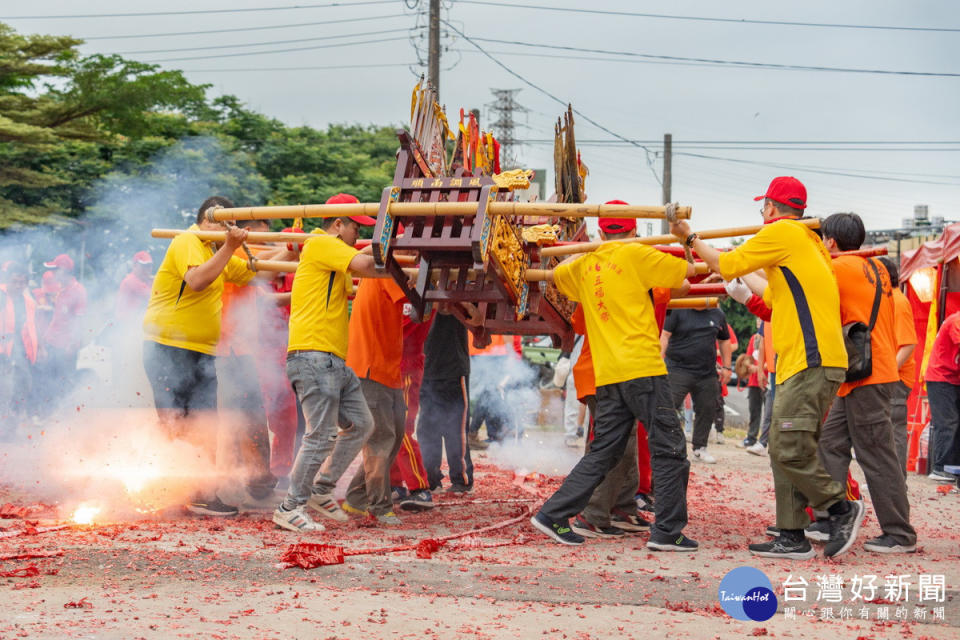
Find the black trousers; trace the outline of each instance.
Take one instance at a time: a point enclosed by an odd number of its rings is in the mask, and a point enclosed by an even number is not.
[[[931,413],[931,432],[928,442],[928,457],[931,470],[943,472],[945,465],[960,464],[960,387],[946,382],[927,381],[928,400]]]
[[[639,419],[646,427],[651,458],[653,481],[656,488],[655,523],[652,529],[664,535],[673,536],[679,534],[687,523],[686,495],[689,471],[685,438],[672,399],[666,375],[635,379],[597,387],[597,410],[594,429],[594,437],[589,450],[571,471],[559,489],[543,505],[540,512],[552,521],[563,521],[581,512],[587,505],[594,490],[621,458]]]
[[[469,409],[468,382],[466,377],[453,379],[433,380],[423,379],[420,391],[420,402],[417,435],[430,489],[434,490],[440,487],[443,476],[441,469],[444,450],[446,453],[450,482],[471,487],[473,483],[473,469],[467,437],[467,430]]]
[[[694,374],[680,369],[675,368],[669,372],[669,385],[672,396],[672,405],[676,411],[682,410],[684,398],[689,392],[692,400],[694,414],[694,421],[692,441],[693,449],[703,448],[707,446],[710,430],[713,425],[719,402],[720,390],[715,372],[710,372],[705,375]]]

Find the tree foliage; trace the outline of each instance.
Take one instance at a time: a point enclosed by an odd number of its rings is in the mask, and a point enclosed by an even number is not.
[[[181,223],[201,200],[212,193],[221,193],[244,205],[318,203],[339,192],[351,192],[362,200],[377,200],[392,178],[397,143],[392,127],[333,125],[324,130],[289,126],[248,109],[235,96],[206,97],[208,86],[190,84],[180,71],[170,71],[113,55],[81,56],[76,49],[81,41],[63,36],[21,35],[0,22],[0,229],[41,224],[69,224],[81,218],[104,219],[116,215],[123,195],[143,197],[144,215]]]

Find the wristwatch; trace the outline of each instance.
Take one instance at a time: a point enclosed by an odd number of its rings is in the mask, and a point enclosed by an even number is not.
[[[692,247],[693,242],[698,239],[699,239],[699,235],[694,232],[689,234],[684,241],[685,246]]]

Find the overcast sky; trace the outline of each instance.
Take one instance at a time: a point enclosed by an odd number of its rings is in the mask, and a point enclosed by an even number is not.
[[[674,134],[673,199],[694,207],[694,228],[757,223],[760,215],[752,197],[763,192],[773,175],[795,175],[807,185],[811,215],[856,210],[871,229],[898,227],[916,204],[929,204],[931,215],[960,221],[960,2],[949,0],[809,0],[802,2],[675,0],[671,2],[530,0],[506,7],[456,0],[445,3],[444,18],[474,41],[521,76],[611,131],[648,147],[603,143],[617,139],[579,117],[576,131],[590,175],[586,188],[591,203],[617,198],[638,204],[660,204],[663,133]],[[165,0],[161,3],[135,0],[37,0],[28,3],[0,0],[0,19],[21,32],[65,34],[88,39],[84,52],[115,53],[185,71],[191,81],[212,84],[212,94],[234,93],[253,108],[290,124],[323,127],[329,123],[400,124],[409,116],[410,91],[421,69],[412,39],[422,34],[422,57],[426,58],[425,32],[414,30],[429,0],[330,3],[301,0]],[[517,137],[532,141],[518,151],[524,166],[552,168],[552,143],[552,125],[564,107],[501,68],[447,28],[440,94],[453,121],[460,108],[482,107],[492,100],[490,88],[519,88],[518,102],[528,108]],[[913,30],[847,28],[660,18],[521,8],[518,4],[732,20],[907,27]],[[936,76],[754,68],[626,56],[622,53],[766,64],[949,74]],[[276,9],[160,16],[29,19],[21,16],[254,9]],[[594,53],[492,42],[488,39],[607,51]],[[192,31],[259,28],[216,34],[147,36]],[[195,48],[270,43],[218,49]]]

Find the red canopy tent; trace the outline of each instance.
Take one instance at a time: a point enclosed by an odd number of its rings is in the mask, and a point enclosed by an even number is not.
[[[926,471],[926,458],[919,455],[919,437],[929,422],[929,411],[922,383],[922,365],[927,348],[928,328],[931,306],[936,299],[936,329],[942,324],[944,318],[960,309],[960,223],[955,223],[946,227],[939,239],[926,242],[917,249],[902,253],[899,279],[912,306],[917,337],[917,347],[914,353],[917,375],[908,403],[908,427],[910,431],[910,451],[908,457],[908,470]]]

